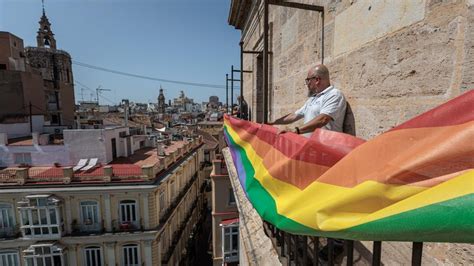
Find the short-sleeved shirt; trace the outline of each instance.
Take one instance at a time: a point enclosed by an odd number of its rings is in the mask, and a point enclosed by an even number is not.
[[[343,124],[347,105],[345,98],[341,91],[333,86],[330,86],[321,92],[310,97],[301,108],[296,111],[295,114],[304,117],[304,122],[305,124],[321,114],[325,114],[331,117],[333,119],[321,128],[334,131],[342,132],[343,128]],[[312,133],[308,133],[304,136],[310,137]]]

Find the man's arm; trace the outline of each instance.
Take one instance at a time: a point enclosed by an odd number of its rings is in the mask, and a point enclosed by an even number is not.
[[[323,127],[331,121],[336,119],[341,116],[345,115],[346,105],[346,101],[343,94],[339,91],[335,91],[335,92],[332,96],[325,100],[321,108],[321,114],[299,128],[300,133],[311,133],[317,128]]]
[[[313,132],[316,128],[320,128],[323,127],[333,119],[328,115],[326,114],[320,114],[320,115],[316,117],[310,121],[299,128],[299,132],[300,134],[309,133]]]
[[[269,122],[266,124],[271,125],[284,125],[292,123],[297,121],[302,118],[303,118],[303,116],[298,114],[292,113],[291,113],[279,118],[272,122]]]

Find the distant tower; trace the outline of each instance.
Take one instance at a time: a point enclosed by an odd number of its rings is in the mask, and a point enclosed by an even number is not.
[[[73,77],[71,56],[65,51],[57,49],[57,45],[51,28],[51,24],[46,16],[43,0],[43,11],[39,22],[40,27],[37,33],[37,47],[25,47],[25,56],[30,67],[38,71],[41,75],[43,79],[43,86],[45,97],[44,107],[46,111],[45,116],[45,120],[53,126],[62,125],[73,126],[75,117],[74,81]]]
[[[163,91],[163,90],[160,86],[160,93],[158,97],[158,113],[163,114],[165,113],[165,97]]]
[[[56,49],[56,39],[55,41],[54,35],[51,29],[51,24],[48,19],[45,13],[44,4],[44,0],[42,0],[43,8],[43,12],[39,22],[40,26],[40,27],[37,33],[37,47],[50,47],[48,48]]]

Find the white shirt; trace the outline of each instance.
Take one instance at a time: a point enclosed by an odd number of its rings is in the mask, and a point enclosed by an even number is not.
[[[295,112],[296,115],[304,117],[304,122],[305,124],[321,114],[325,114],[331,117],[333,119],[321,128],[334,131],[342,132],[343,128],[343,124],[347,105],[345,98],[341,91],[337,89],[333,86],[330,86],[321,92],[314,95],[309,98],[302,107]],[[312,133],[308,133],[304,136],[310,137]]]

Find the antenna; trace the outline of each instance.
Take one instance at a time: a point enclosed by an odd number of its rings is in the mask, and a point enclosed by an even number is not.
[[[97,98],[97,105],[99,105],[99,93],[103,91],[112,91],[109,89],[102,89],[100,84],[96,89],[96,93],[97,97],[96,100]]]
[[[81,88],[81,98],[83,102],[84,100],[84,88]]]

